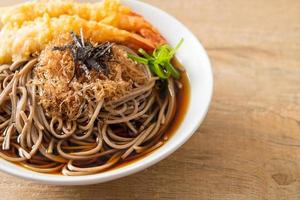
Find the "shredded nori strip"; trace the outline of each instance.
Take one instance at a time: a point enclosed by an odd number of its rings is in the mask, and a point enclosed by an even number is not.
[[[72,31],[71,34],[73,40],[72,44],[63,46],[57,46],[52,49],[55,51],[64,51],[69,49],[71,51],[74,62],[76,68],[76,72],[80,71],[84,71],[88,77],[89,75],[89,71],[93,69],[97,70],[97,71],[102,73],[106,76],[108,76],[109,72],[109,68],[107,63],[111,60],[112,56],[112,49],[113,43],[109,42],[107,42],[101,43],[95,46],[92,45],[89,41],[83,40],[82,41],[83,36],[81,37],[77,35]],[[74,79],[75,74],[74,75],[70,81],[70,82]],[[77,69],[82,69],[80,70]]]

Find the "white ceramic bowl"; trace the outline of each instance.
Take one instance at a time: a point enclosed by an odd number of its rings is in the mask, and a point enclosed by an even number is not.
[[[167,157],[187,141],[197,129],[203,120],[208,110],[212,96],[213,86],[213,79],[211,66],[207,55],[204,49],[195,36],[182,24],[174,18],[161,10],[145,3],[133,0],[124,0],[123,3],[142,15],[156,27],[168,41],[173,47],[182,37],[185,40],[183,45],[178,52],[177,57],[179,59],[186,69],[190,80],[191,90],[191,95],[189,104],[185,118],[179,128],[166,144],[149,155],[140,160],[126,166],[101,173],[93,175],[70,177],[58,175],[52,175],[36,173],[17,166],[1,159],[0,160],[0,170],[18,177],[43,183],[59,185],[80,185],[100,183],[120,178],[140,171],[158,162]]]

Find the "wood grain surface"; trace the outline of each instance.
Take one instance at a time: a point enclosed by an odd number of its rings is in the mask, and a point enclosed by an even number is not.
[[[167,11],[175,16],[190,28],[202,42],[207,50],[212,61],[214,71],[215,89],[212,105],[206,119],[201,127],[189,141],[173,155],[156,165],[140,173],[118,180],[103,184],[88,186],[65,187],[59,186],[48,186],[22,180],[0,173],[0,200],[31,200],[35,199],[46,200],[59,200],[138,199],[221,200],[300,200],[300,0],[294,0],[178,0],[146,0],[150,3]]]

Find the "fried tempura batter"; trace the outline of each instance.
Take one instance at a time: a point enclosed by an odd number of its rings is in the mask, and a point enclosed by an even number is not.
[[[0,33],[0,63],[9,63],[9,62],[30,57],[34,53],[39,52],[44,49],[47,44],[56,36],[63,33],[68,33],[73,31],[79,34],[81,29],[85,32],[85,36],[89,39],[95,42],[110,41],[114,41],[122,43],[127,43],[137,47],[141,47],[147,49],[152,49],[156,46],[149,40],[147,40],[140,36],[127,31],[118,29],[100,22],[85,20],[77,16],[71,16],[63,15],[58,18],[50,18],[47,14],[42,18],[37,18],[35,21],[25,22],[21,28],[18,28],[10,24],[4,26]]]
[[[91,28],[90,32],[95,31],[95,35],[103,32],[104,36],[94,36],[96,41],[101,41],[109,36],[111,38],[116,36],[115,40],[125,42],[129,37],[131,42],[140,44],[146,47],[151,48],[159,45],[165,43],[165,39],[158,33],[158,31],[141,16],[133,12],[127,7],[120,4],[118,0],[106,0],[102,2],[94,3],[77,3],[70,0],[43,0],[36,2],[29,2],[14,6],[1,9],[0,16],[2,25],[2,29],[0,33],[0,37],[3,42],[0,42],[2,49],[0,52],[0,63],[13,61],[19,58],[27,58],[30,54],[41,51],[47,43],[52,39],[54,34],[59,34],[65,31],[76,30],[81,26]],[[115,29],[104,25],[104,24],[115,27]],[[136,34],[137,35],[129,34],[128,32]]]

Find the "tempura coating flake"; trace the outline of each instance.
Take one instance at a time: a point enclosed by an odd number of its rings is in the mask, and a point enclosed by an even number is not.
[[[20,26],[27,21],[32,21],[39,17],[43,17],[44,14],[47,14],[51,17],[58,17],[62,15],[76,15],[84,19],[98,21],[104,20],[106,18],[110,18],[118,13],[124,15],[131,12],[129,8],[121,5],[118,0],[107,0],[95,3],[78,3],[71,0],[41,0],[37,1],[28,2],[10,7],[6,7],[2,9],[0,15],[1,23],[5,25],[6,24],[11,23]]]
[[[52,18],[61,16],[62,15],[78,16],[82,19],[100,22],[117,27],[117,28],[122,29],[139,34],[145,38],[150,40],[157,45],[166,43],[165,39],[160,35],[158,31],[141,16],[137,14],[127,7],[120,4],[119,0],[107,0],[95,3],[77,3],[71,0],[42,0],[44,1],[30,2],[2,9],[0,13],[0,17],[2,25],[13,24],[18,27],[22,26],[25,22],[32,21],[43,16],[45,14]]]
[[[80,35],[81,28],[84,32],[85,36],[93,42],[114,41],[121,43],[125,43],[137,48],[141,47],[149,50],[155,48],[155,44],[148,40],[136,34],[110,26],[101,22],[89,21],[76,16],[63,15],[57,18],[52,18],[46,14],[42,18],[38,18],[35,20],[26,22],[19,28],[11,24],[6,24],[2,29],[0,33],[0,63],[7,63],[21,59],[28,58],[34,53],[38,53],[45,48],[45,47],[55,36],[72,31]]]

